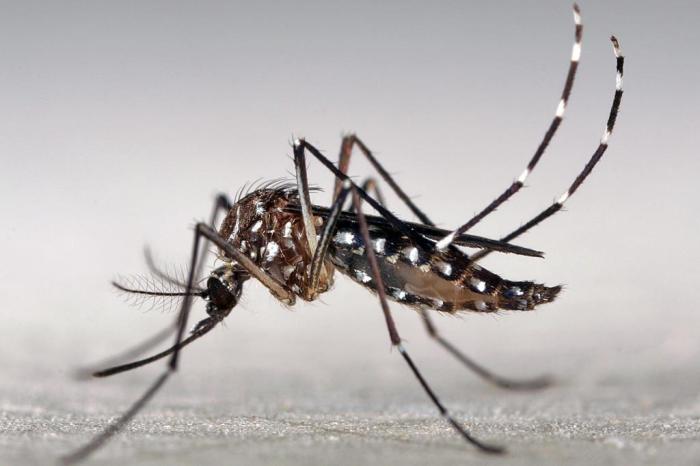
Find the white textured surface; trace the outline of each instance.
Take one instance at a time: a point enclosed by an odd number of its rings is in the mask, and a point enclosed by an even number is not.
[[[326,401],[294,396],[274,400],[257,400],[246,405],[224,403],[226,399],[204,400],[194,395],[176,401],[163,397],[120,436],[93,458],[94,464],[202,464],[356,464],[564,464],[695,464],[700,453],[700,426],[697,395],[676,397],[673,390],[651,396],[617,398],[622,394],[620,387],[600,386],[593,396],[558,388],[539,396],[508,395],[499,400],[495,394],[486,396],[487,401],[467,403],[451,399],[453,408],[481,438],[508,445],[511,453],[502,458],[486,458],[465,445],[434,413],[432,408],[420,400],[366,402],[357,393],[345,400]],[[15,398],[15,403],[5,403],[0,425],[2,431],[0,461],[4,464],[47,464],[59,453],[83,441],[88,434],[96,432],[129,397],[95,406],[61,400],[45,406],[26,393]],[[133,391],[133,387],[123,387],[125,394]],[[475,390],[482,399],[484,390]]]
[[[523,464],[695,464],[700,453],[700,378],[694,369],[692,351],[683,366],[673,363],[663,370],[664,346],[657,357],[641,349],[611,352],[607,361],[595,350],[584,356],[568,349],[551,354],[520,348],[488,355],[481,350],[471,351],[480,361],[504,373],[535,376],[546,369],[560,378],[556,387],[537,393],[514,393],[492,388],[466,371],[423,337],[412,313],[397,309],[409,350],[447,404],[481,439],[509,446],[509,455],[499,458],[484,457],[465,444],[437,415],[395,350],[390,353],[379,315],[368,309],[361,311],[337,311],[322,306],[310,310],[253,316],[247,311],[230,318],[230,324],[185,354],[181,370],[152,403],[128,428],[91,459],[92,464],[173,464],[320,465]],[[36,362],[31,369],[14,366],[0,384],[0,465],[50,464],[57,456],[86,441],[131,402],[155,377],[162,365],[109,379],[82,382],[71,380],[69,370],[78,363],[52,364],[51,360],[89,359],[85,352],[74,349]],[[438,319],[438,324],[453,336],[461,334],[480,319]],[[123,337],[92,335],[96,357]],[[356,312],[355,325],[368,325],[366,335],[346,335],[338,332]],[[318,318],[329,334],[299,333],[299,328]],[[266,337],[259,333],[263,321],[276,329]],[[138,324],[150,316],[132,316]],[[458,346],[468,350],[468,343],[458,340]]]

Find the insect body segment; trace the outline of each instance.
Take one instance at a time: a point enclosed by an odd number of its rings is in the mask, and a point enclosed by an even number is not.
[[[427,254],[406,237],[389,228],[374,225],[369,228],[372,247],[377,259],[383,281],[389,298],[402,304],[452,313],[462,310],[469,310],[481,312],[493,312],[499,310],[532,310],[536,305],[553,301],[561,288],[545,286],[526,281],[518,282],[508,281],[472,262],[464,254],[449,250]],[[329,251],[330,259],[339,271],[370,290],[376,291],[365,252],[366,246],[360,233],[351,225],[344,225],[341,221]]]
[[[314,290],[310,283],[310,271],[313,255],[305,234],[302,215],[286,212],[285,209],[289,203],[298,203],[298,191],[290,186],[282,186],[274,189],[259,189],[243,197],[229,211],[219,231],[220,236],[226,239],[235,248],[250,258],[262,271],[278,280],[296,295],[308,301],[313,300],[317,294],[327,291],[332,286],[334,268],[331,262],[326,261],[318,284]],[[221,258],[234,266],[231,258],[222,253]],[[318,226],[322,225],[323,218],[314,216]]]

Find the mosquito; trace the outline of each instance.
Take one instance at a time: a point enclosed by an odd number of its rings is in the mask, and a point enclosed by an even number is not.
[[[179,280],[156,268],[148,255],[149,268],[161,279],[177,289],[171,292],[146,290],[115,284],[125,293],[179,297],[183,301],[174,324],[117,359],[123,361],[137,357],[167,337],[176,334],[174,345],[150,357],[96,371],[91,375],[104,377],[128,371],[167,357],[166,369],[134,404],[99,435],[63,459],[66,464],[77,463],[90,455],[120,430],[142,409],[178,368],[182,349],[218,326],[240,301],[244,283],[253,277],[283,304],[292,307],[298,298],[311,302],[332,288],[336,270],[378,296],[391,342],[441,415],[468,442],[484,453],[503,453],[505,448],[478,440],[446,408],[417,367],[403,343],[389,307],[389,300],[417,309],[430,336],[467,367],[493,384],[510,389],[539,389],[551,384],[548,376],[525,380],[513,380],[496,375],[469,358],[439,333],[429,311],[451,314],[464,311],[489,313],[501,310],[527,311],[554,300],[562,288],[525,281],[507,281],[477,263],[493,251],[539,257],[543,253],[510,242],[560,210],[569,197],[574,194],[605,153],[621,103],[624,59],[617,38],[611,37],[616,63],[616,87],[604,132],[592,156],[561,197],[527,222],[498,241],[465,233],[521,189],[563,120],[581,54],[582,28],[579,6],[574,5],[575,39],[564,87],[554,116],[542,140],[521,175],[490,204],[454,231],[440,229],[408,196],[356,134],[343,137],[337,166],[306,139],[293,140],[296,184],[273,183],[261,186],[231,201],[226,195],[218,195],[208,223],[196,224],[187,278]],[[347,175],[354,148],[364,155],[386,184],[420,221],[402,221],[387,209],[377,179],[371,177],[359,186]],[[330,208],[311,204],[305,155],[310,154],[332,173],[335,181]],[[206,280],[198,281],[204,267],[207,243],[216,246],[221,264],[210,272]],[[195,297],[204,300],[207,315],[187,334],[190,312]],[[365,215],[362,204],[369,204],[378,215]],[[477,252],[469,256],[463,248],[477,248]],[[221,212],[226,215],[216,229]]]

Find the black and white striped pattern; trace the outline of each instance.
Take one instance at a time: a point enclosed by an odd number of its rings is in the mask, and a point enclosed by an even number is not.
[[[469,230],[484,218],[495,210],[523,187],[526,180],[537,164],[549,144],[553,138],[563,119],[573,85],[581,53],[582,35],[583,29],[580,12],[578,5],[574,3],[573,10],[575,29],[575,39],[572,49],[569,67],[561,97],[556,109],[555,115],[540,144],[524,170],[520,175],[502,194],[476,215],[467,222],[439,241],[436,245],[436,249],[442,251],[452,243],[456,237]]]
[[[624,58],[619,42],[615,36],[610,37],[616,59],[616,80],[615,91],[608,118],[604,131],[597,148],[582,171],[578,175],[569,187],[553,204],[519,228],[502,238],[501,241],[508,242],[519,236],[554,214],[561,209],[566,201],[572,196],[587,177],[602,157],[607,149],[609,140],[614,128],[620,106],[623,93],[623,80]],[[491,252],[488,250],[483,250],[470,257],[474,261],[479,260]]]

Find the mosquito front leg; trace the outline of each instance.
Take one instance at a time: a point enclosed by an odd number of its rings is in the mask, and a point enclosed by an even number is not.
[[[74,464],[83,460],[99,448],[126,425],[147,403],[158,391],[177,368],[179,352],[182,344],[191,306],[192,296],[186,293],[183,300],[182,305],[175,322],[178,330],[173,351],[165,371],[160,375],[146,392],[119,418],[108,426],[102,433],[95,437],[88,443],[74,452],[66,456],[62,460],[64,464]],[[187,293],[193,288],[195,268],[197,263],[201,235],[200,223],[195,231],[186,290]]]
[[[470,358],[442,336],[433,323],[427,311],[421,309],[420,313],[427,332],[431,338],[437,342],[463,364],[485,380],[503,389],[518,390],[536,390],[545,388],[552,385],[553,381],[552,377],[544,375],[530,379],[521,380],[506,378],[493,373]]]
[[[158,345],[172,335],[178,328],[178,324],[176,321],[172,326],[166,327],[147,339],[131,348],[116,356],[110,357],[101,363],[95,364],[90,367],[79,369],[76,373],[76,377],[82,379],[88,378],[93,374],[101,370],[97,368],[110,368],[131,360],[138,357]],[[157,267],[151,253],[150,248],[144,247],[144,256],[149,270],[156,276],[167,283],[186,289],[188,285],[177,278],[171,276]],[[216,228],[218,215],[222,210],[227,211],[231,209],[232,203],[226,194],[221,193],[216,196],[208,224],[213,228]],[[206,245],[202,245],[202,251],[198,251],[198,265],[194,276],[196,281],[201,275],[201,270],[203,266],[206,255],[204,252]],[[204,290],[192,284],[191,291],[196,294],[203,292]]]
[[[326,157],[315,147],[303,139],[295,141],[295,152],[298,151],[308,150],[315,158],[338,178],[342,181],[347,181],[359,193],[360,197],[379,213],[383,217],[395,228],[402,234],[410,238],[424,251],[430,251],[433,247],[433,243],[417,232],[408,224],[402,221],[379,203],[365,191],[357,186],[346,174],[341,171]]]
[[[183,288],[186,286],[180,279],[173,277],[169,274],[161,270],[156,264],[153,258],[150,248],[146,246],[143,251],[145,260],[150,272],[166,282]],[[229,211],[233,204],[229,198],[225,193],[219,193],[216,197],[210,216],[209,225],[213,228],[217,228],[218,216],[221,211]],[[195,280],[200,279],[206,255],[201,251],[195,276]],[[206,244],[201,247],[206,249]]]
[[[280,281],[269,275],[249,258],[249,257],[241,252],[225,239],[220,236],[217,231],[205,224],[199,223],[196,228],[199,233],[223,251],[225,252],[226,256],[232,259],[252,276],[256,278],[261,283],[280,301],[291,306],[295,303],[295,294],[290,290]]]
[[[217,229],[218,216],[221,211],[227,212],[231,210],[233,204],[229,197],[224,193],[219,193],[216,197],[214,206],[213,206],[208,225],[213,229]],[[200,257],[195,272],[195,279],[197,279],[201,276],[204,264],[204,260],[206,256],[203,249],[207,247],[204,243],[200,252]]]
[[[361,186],[364,191],[372,195],[381,205],[386,207],[386,202],[381,190],[378,182],[375,178],[371,177],[367,177],[364,181]],[[355,211],[354,205],[350,206],[351,211]]]
[[[439,399],[415,364],[404,347],[390,311],[383,282],[378,264],[373,248],[367,246],[365,250],[377,293],[387,326],[391,343],[397,348],[414,375],[418,380],[428,396],[435,405],[440,413],[460,434],[467,441],[487,453],[502,453],[506,450],[501,447],[487,444],[480,441],[471,435],[450,413]],[[365,244],[372,244],[366,220],[362,211],[360,197],[355,187],[351,187],[354,203],[358,217],[361,233]]]
[[[189,270],[183,302],[180,311],[176,320],[177,332],[175,343],[171,348],[150,358],[122,366],[108,369],[96,375],[101,376],[106,376],[132,369],[169,355],[171,355],[165,370],[145,393],[133,404],[126,413],[108,426],[101,434],[92,439],[89,443],[62,459],[65,464],[74,464],[83,460],[100,447],[125,426],[148,402],[178,368],[179,356],[182,347],[207,333],[219,323],[225,315],[211,317],[204,320],[197,325],[191,336],[184,338],[190,311],[193,293],[189,292],[193,289],[196,266],[198,259],[201,243],[208,240],[225,252],[227,256],[236,261],[246,272],[255,277],[269,289],[280,301],[290,304],[294,303],[294,295],[282,284],[262,270],[245,255],[233,247],[226,239],[221,237],[215,229],[204,223],[197,223],[195,231]]]

